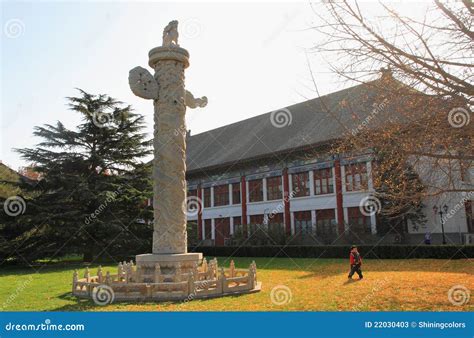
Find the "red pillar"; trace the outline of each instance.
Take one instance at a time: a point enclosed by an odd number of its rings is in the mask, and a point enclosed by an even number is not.
[[[290,209],[290,205],[289,184],[289,179],[288,172],[287,168],[284,168],[282,174],[283,178],[284,204],[284,221],[286,229],[287,236],[291,236],[291,224]]]
[[[336,198],[337,209],[338,225],[338,234],[340,235],[344,233],[345,229],[344,223],[343,200],[342,187],[341,166],[340,161],[339,159],[335,161],[335,176]]]
[[[242,211],[241,215],[242,219],[242,224],[244,235],[246,238],[247,236],[247,210],[246,191],[246,180],[245,176],[241,176],[241,205]]]
[[[202,196],[201,185],[199,184],[197,188],[198,207],[198,231],[198,236],[199,240],[203,240],[204,239],[202,233]]]

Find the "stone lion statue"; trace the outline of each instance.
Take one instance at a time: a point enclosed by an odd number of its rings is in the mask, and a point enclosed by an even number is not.
[[[174,20],[173,20],[164,28],[163,35],[163,46],[165,46],[169,47],[173,45],[179,46],[178,43],[178,38],[179,36],[177,28],[178,26],[178,21]]]

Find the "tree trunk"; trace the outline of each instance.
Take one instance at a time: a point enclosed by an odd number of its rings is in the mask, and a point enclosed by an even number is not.
[[[83,262],[91,262],[93,261],[94,255],[92,251],[88,251],[83,253]]]

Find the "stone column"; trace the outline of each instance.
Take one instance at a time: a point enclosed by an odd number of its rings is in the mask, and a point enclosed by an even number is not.
[[[152,254],[136,255],[137,267],[140,271],[140,282],[150,282],[154,280],[156,271],[155,267],[159,266],[159,272],[169,276],[183,271],[188,271],[203,258],[201,253],[187,253],[186,212],[186,130],[185,119],[186,107],[192,108],[203,107],[207,105],[207,97],[195,98],[189,91],[185,90],[184,71],[189,65],[189,53],[178,45],[178,21],[171,21],[165,28],[163,32],[163,45],[152,49],[149,53],[149,65],[154,71],[154,75],[142,67],[136,67],[130,71],[129,78],[130,88],[135,95],[145,99],[153,100],[154,106],[154,153],[153,170],[154,192],[154,229]]]
[[[184,49],[173,45],[173,47],[159,47],[152,49],[149,53],[149,64],[155,71],[154,77],[159,86],[158,96],[154,101],[154,155],[153,168],[154,190],[154,215],[153,254],[179,254],[187,252],[186,215],[186,181],[185,177],[186,169],[186,135],[185,114],[186,110],[184,78],[184,71],[189,65],[189,53]]]

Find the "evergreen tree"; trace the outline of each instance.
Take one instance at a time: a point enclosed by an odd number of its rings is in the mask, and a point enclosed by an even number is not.
[[[85,260],[91,260],[94,256],[129,255],[150,249],[152,228],[149,221],[152,217],[152,212],[146,205],[146,200],[152,196],[150,168],[142,162],[151,152],[152,141],[146,139],[143,116],[133,112],[132,108],[106,95],[93,95],[79,89],[80,95],[67,98],[72,111],[81,114],[82,122],[72,131],[59,121],[54,125],[35,127],[34,134],[43,140],[34,148],[17,149],[23,158],[36,164],[36,169],[44,178],[34,187],[35,197],[27,200],[24,214],[13,217],[2,214],[0,235],[7,240],[0,245],[0,252],[5,256],[20,257],[29,261],[42,257],[56,257],[67,254],[83,254]]]
[[[402,242],[404,236],[408,231],[408,227],[418,227],[424,225],[427,221],[423,209],[422,199],[424,194],[425,188],[418,175],[410,163],[404,162],[401,157],[396,146],[395,145],[389,150],[377,151],[377,160],[374,170],[374,185],[376,192],[376,196],[380,201],[381,209],[378,215],[377,227],[379,235],[384,235],[389,232],[397,234]]]

